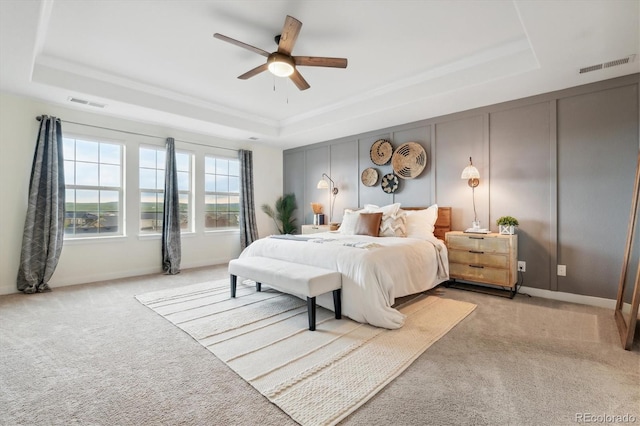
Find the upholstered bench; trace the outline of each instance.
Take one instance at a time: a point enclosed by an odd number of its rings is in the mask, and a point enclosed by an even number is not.
[[[313,266],[303,265],[266,257],[246,257],[230,260],[228,268],[230,276],[230,283],[231,297],[236,298],[237,276],[254,280],[256,284],[256,290],[261,292],[261,284],[267,284],[283,292],[298,295],[306,296],[308,313],[309,330],[313,331],[316,327],[316,296],[333,291],[335,318],[341,319],[341,273]]]

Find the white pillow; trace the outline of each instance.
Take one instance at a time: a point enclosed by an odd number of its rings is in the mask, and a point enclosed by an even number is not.
[[[383,214],[380,226],[379,235],[381,237],[406,237],[406,213],[402,210],[400,210],[400,203],[396,203],[387,206],[379,207],[377,205],[367,204],[364,206],[364,210],[368,212],[382,212]]]
[[[359,215],[362,211],[361,210],[355,211],[349,209],[345,209],[342,221],[339,230],[340,234],[350,235],[355,235],[355,230]]]
[[[420,210],[410,210],[406,211],[406,237],[425,239],[432,237],[435,227],[435,223],[438,216],[438,208],[437,204],[435,204],[426,209]]]

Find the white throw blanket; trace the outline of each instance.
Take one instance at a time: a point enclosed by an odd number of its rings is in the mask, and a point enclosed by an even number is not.
[[[288,238],[264,238],[254,242],[241,253],[240,257],[259,256],[275,258],[295,263],[310,265],[341,272],[343,276],[342,289],[342,313],[356,321],[390,329],[400,328],[404,322],[404,315],[392,307],[396,298],[425,291],[448,279],[448,262],[447,249],[443,242],[434,237],[429,240],[389,237],[348,236],[330,232],[316,234],[312,237]],[[330,294],[320,296],[317,300],[319,304],[329,309],[333,309],[333,302]],[[334,240],[323,243],[308,242],[317,239]]]
[[[349,247],[368,249],[379,247],[383,247],[380,244],[369,241],[363,241],[354,237],[338,239],[334,238],[308,237],[293,235],[273,235],[269,237],[271,238],[286,239],[296,241],[303,241],[324,244],[334,244]]]

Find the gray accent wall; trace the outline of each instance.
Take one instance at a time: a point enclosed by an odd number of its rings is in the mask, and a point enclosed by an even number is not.
[[[476,211],[482,226],[497,232],[495,220],[504,214],[519,218],[519,259],[527,262],[524,285],[547,290],[615,299],[621,270],[638,152],[640,119],[639,96],[640,74],[619,78],[403,125],[284,151],[284,192],[295,192],[299,206],[299,223],[312,223],[311,202],[321,202],[328,208],[329,192],[315,187],[323,172],[330,174],[340,191],[336,199],[334,221],[339,222],[344,208],[373,204],[382,205],[400,201],[405,206],[427,206],[434,203],[452,207],[453,230],[462,230],[470,226],[473,219],[472,191],[460,174],[471,156],[481,175],[480,184],[475,191]],[[385,194],[379,186],[365,187],[359,177],[364,169],[374,166],[381,176],[392,171],[391,165],[375,166],[369,158],[369,148],[377,139],[389,139],[395,148],[408,141],[419,142],[427,151],[428,165],[419,177],[402,181],[396,194]],[[567,277],[557,277],[556,264],[567,265]]]

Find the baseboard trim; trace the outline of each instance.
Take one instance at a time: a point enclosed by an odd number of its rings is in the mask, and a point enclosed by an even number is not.
[[[532,296],[561,301],[587,305],[611,309],[615,309],[616,304],[616,300],[590,296],[581,295],[569,293],[553,291],[529,287],[519,287],[519,293],[526,293]]]
[[[161,274],[162,270],[160,266],[156,267],[148,268],[141,268],[133,270],[123,271],[116,271],[106,274],[102,273],[100,274],[80,276],[58,282],[52,281],[50,284],[52,288],[57,288],[74,285],[86,284],[104,281],[127,278],[153,274]],[[228,263],[232,258],[211,259],[207,261],[181,263],[181,270],[224,264]]]

